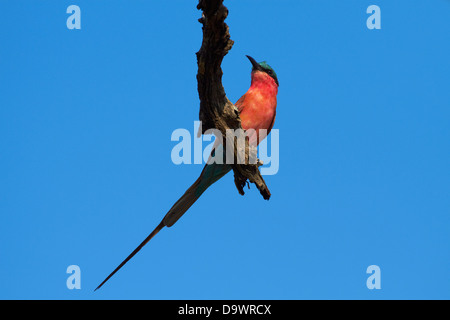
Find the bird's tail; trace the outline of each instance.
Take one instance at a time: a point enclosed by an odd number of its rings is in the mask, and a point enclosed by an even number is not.
[[[164,226],[170,227],[194,204],[203,193],[208,188],[214,183],[221,178],[227,173],[231,170],[231,166],[224,164],[219,164],[213,163],[205,166],[200,176],[194,183],[185,193],[173,206],[166,215],[163,220]]]
[[[94,291],[98,290],[101,287],[118,271],[137,253],[164,227],[164,225],[162,221],[161,222],[152,232],[132,253],[108,276]]]
[[[199,178],[194,183],[176,203],[172,207],[160,223],[144,241],[120,264],[95,290],[99,289],[105,283],[119,270],[136,254],[162,229],[166,226],[171,227],[198,199],[207,188],[222,177],[231,170],[231,166],[224,164],[219,164],[213,163],[205,166]]]

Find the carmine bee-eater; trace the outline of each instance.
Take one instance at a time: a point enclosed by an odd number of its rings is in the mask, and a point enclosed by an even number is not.
[[[244,130],[254,129],[253,133],[249,135],[249,139],[250,143],[256,140],[256,145],[268,135],[274,124],[276,112],[278,87],[279,85],[277,76],[273,69],[265,62],[258,63],[252,57],[247,56],[252,65],[251,80],[251,85],[248,91],[237,101],[235,105],[240,112],[241,124]],[[220,179],[232,169],[231,165],[227,164],[218,164],[214,162],[210,164],[206,164],[199,177],[194,183],[176,203],[172,207],[160,223],[144,241],[94,290],[98,289],[108,280],[125,264],[138,252],[165,226],[170,227],[191,207],[207,188]],[[212,156],[216,150],[213,148]]]

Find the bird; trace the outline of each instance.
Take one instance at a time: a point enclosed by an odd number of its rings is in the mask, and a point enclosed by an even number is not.
[[[242,128],[245,130],[253,129],[249,135],[249,143],[254,143],[259,144],[270,132],[273,127],[276,115],[277,97],[279,84],[277,76],[273,68],[268,65],[266,61],[258,63],[255,59],[247,55],[248,58],[252,65],[251,76],[251,84],[248,90],[235,104],[239,112]],[[159,224],[141,244],[93,291],[97,291],[100,288],[156,235],[160,231],[165,227],[170,227],[176,223],[180,218],[199,198],[209,187],[229,172],[232,168],[230,164],[222,163],[220,164],[215,162],[211,163],[207,162],[202,171],[199,177],[177,202],[170,209]],[[218,146],[216,143],[210,155],[214,156],[216,151],[221,147],[220,141]]]

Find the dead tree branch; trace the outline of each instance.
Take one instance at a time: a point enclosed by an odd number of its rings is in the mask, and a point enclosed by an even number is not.
[[[234,155],[236,160],[237,145],[234,138],[227,137],[226,129],[242,129],[241,123],[238,110],[229,100],[226,96],[222,83],[222,73],[221,64],[224,57],[232,47],[233,42],[230,38],[229,29],[226,23],[224,22],[228,14],[228,10],[223,4],[223,0],[200,0],[197,9],[202,10],[202,17],[198,21],[202,23],[203,37],[202,46],[197,54],[198,72],[197,77],[200,102],[200,112],[199,117],[202,122],[202,134],[209,129],[218,129],[222,134],[224,147],[230,143],[234,145]],[[236,186],[240,194],[244,194],[243,188],[246,184],[247,179],[256,185],[264,199],[268,200],[271,194],[265,183],[258,168],[258,164],[238,164],[235,160],[235,164],[232,165],[234,173]],[[248,153],[248,145],[245,152]]]

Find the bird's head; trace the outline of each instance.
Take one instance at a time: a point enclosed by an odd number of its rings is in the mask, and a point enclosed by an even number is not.
[[[247,55],[247,57],[250,61],[252,64],[252,74],[259,71],[260,72],[264,73],[271,77],[275,82],[278,87],[279,85],[279,84],[276,73],[275,72],[265,61],[259,63],[254,59],[251,57]]]

